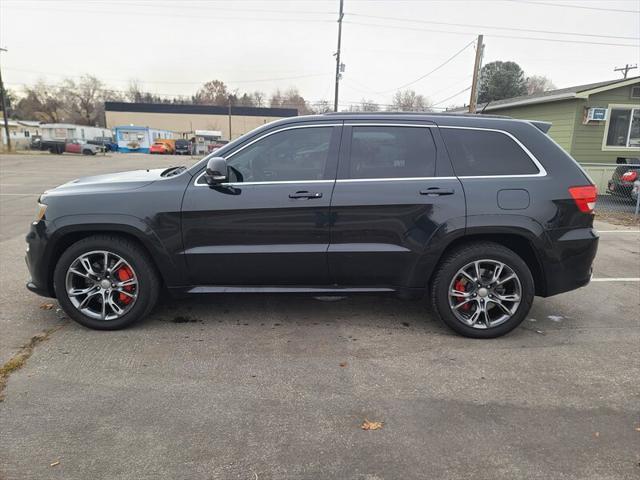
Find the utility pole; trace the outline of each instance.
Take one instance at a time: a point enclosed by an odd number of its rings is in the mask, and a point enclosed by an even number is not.
[[[614,71],[624,72],[623,73],[623,78],[625,78],[626,80],[629,71],[634,69],[638,69],[637,64],[635,65],[626,64],[625,67],[615,68],[614,67]]]
[[[229,137],[229,141],[231,141],[232,131],[232,112],[231,99],[231,95],[229,95],[228,98],[228,117]]]
[[[8,119],[8,113],[6,107],[6,94],[1,74],[1,68],[0,71],[0,93],[1,91],[0,100],[3,114],[4,122],[4,126],[7,142],[7,147],[9,153],[11,150],[11,141],[9,132]],[[0,47],[0,52],[7,52],[8,50]]]
[[[341,75],[340,70],[341,72],[340,52],[341,54],[341,42],[342,20],[344,15],[343,10],[344,0],[340,0],[339,14],[338,25],[338,39],[336,57],[335,87],[334,112],[338,112],[339,86],[339,82]]]
[[[471,90],[469,107],[468,111],[471,113],[475,113],[477,108],[478,88],[479,77],[481,66],[484,47],[483,42],[483,35],[478,35],[474,65],[472,85]]]

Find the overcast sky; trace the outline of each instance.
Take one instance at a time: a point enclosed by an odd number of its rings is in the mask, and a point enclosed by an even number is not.
[[[206,80],[220,79],[239,92],[261,90],[269,94],[277,88],[296,86],[308,101],[333,100],[334,54],[337,40],[337,15],[339,0],[237,0],[233,1],[81,0],[0,0],[0,45],[10,51],[1,53],[3,78],[9,89],[20,90],[21,85],[43,79],[48,83],[58,83],[66,76],[93,74],[116,90],[125,90],[131,78],[141,82],[145,90],[161,94],[190,95]],[[442,108],[468,102],[470,84],[476,34],[485,34],[485,62],[515,60],[528,75],[547,75],[558,88],[622,77],[612,68],[640,62],[640,0],[407,0],[345,0],[342,55],[346,68],[340,90],[341,105],[367,98],[383,104],[389,103],[394,90],[406,84]],[[412,84],[460,51],[459,55],[435,72]]]

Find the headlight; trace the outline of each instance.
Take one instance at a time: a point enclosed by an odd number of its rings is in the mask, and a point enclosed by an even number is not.
[[[43,219],[48,205],[38,202],[36,212],[35,218],[33,224],[37,223]]]

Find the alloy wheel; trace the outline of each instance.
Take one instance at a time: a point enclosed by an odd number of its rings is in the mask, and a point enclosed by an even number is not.
[[[468,326],[478,329],[487,329],[496,327],[508,321],[516,312],[522,299],[522,288],[520,280],[514,270],[505,263],[490,259],[472,261],[460,269],[454,276],[449,286],[448,295],[450,308],[456,319]]]
[[[88,317],[106,321],[118,319],[131,310],[138,297],[138,279],[134,270],[130,264],[120,256],[112,252],[101,250],[95,250],[81,255],[72,262],[66,272],[65,285],[68,298],[76,309]]]

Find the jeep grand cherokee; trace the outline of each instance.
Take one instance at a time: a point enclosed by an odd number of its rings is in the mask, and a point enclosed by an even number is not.
[[[597,189],[577,163],[545,134],[550,124],[490,116],[376,113],[372,114],[334,114],[290,118],[265,125],[228,144],[192,166],[83,177],[43,193],[28,237],[29,290],[55,298],[69,316],[86,327],[105,330],[122,328],[150,313],[161,290],[179,294],[201,294],[235,292],[304,292],[323,295],[362,292],[394,292],[407,296],[429,295],[435,312],[449,327],[465,336],[487,338],[503,335],[524,321],[535,296],[548,297],[588,284],[599,239],[592,222]]]

